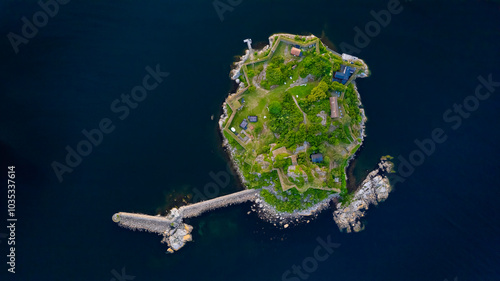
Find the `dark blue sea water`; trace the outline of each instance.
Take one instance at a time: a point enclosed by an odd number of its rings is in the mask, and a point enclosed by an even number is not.
[[[441,128],[447,137],[404,181],[397,183],[388,200],[367,213],[365,231],[355,234],[340,233],[328,210],[313,222],[282,230],[258,219],[247,204],[221,209],[192,220],[195,241],[173,255],[167,255],[158,235],[124,230],[111,221],[112,214],[119,211],[155,214],[163,212],[185,196],[213,181],[209,174],[226,170],[226,154],[221,148],[216,119],[221,112],[221,104],[232,87],[228,74],[235,55],[241,55],[246,47],[242,40],[251,37],[254,43],[266,41],[269,35],[280,32],[317,35],[339,52],[342,42],[355,46],[355,27],[363,28],[374,19],[370,12],[386,9],[390,1],[219,1],[230,8],[220,19],[211,1],[73,1],[59,7],[59,11],[15,54],[8,33],[22,34],[23,16],[30,20],[41,8],[36,1],[0,1],[0,122],[0,202],[2,218],[0,234],[7,233],[7,166],[16,165],[16,274],[7,273],[8,239],[0,235],[0,280],[315,280],[427,280],[500,280],[499,127],[500,87],[491,88],[491,94],[467,115],[453,113],[444,121],[443,114],[475,93],[479,76],[500,82],[500,4],[496,1],[403,1],[398,14],[393,14],[387,26],[380,28],[356,54],[367,62],[372,72],[371,78],[357,80],[368,118],[366,142],[356,160],[353,172],[359,182],[384,154],[408,158],[417,147],[413,141],[431,138],[433,129]],[[59,182],[51,166],[54,160],[64,164],[67,145],[74,149],[84,137],[81,131],[96,129],[103,118],[109,118],[115,130],[104,135],[101,143]],[[122,113],[112,112],[111,104],[143,81],[147,66],[171,73],[121,120]],[[314,250],[322,244],[317,239],[339,243],[323,262],[313,262]],[[242,189],[234,177],[221,195]],[[293,273],[282,279],[287,270],[293,271],[294,265],[307,267],[302,274]]]

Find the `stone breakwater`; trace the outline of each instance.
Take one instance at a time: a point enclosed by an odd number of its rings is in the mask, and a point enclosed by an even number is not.
[[[198,216],[205,212],[219,208],[225,207],[230,205],[239,204],[248,201],[254,201],[257,197],[259,193],[259,190],[249,189],[223,196],[193,204],[185,206],[180,207],[179,210],[180,215],[184,218],[189,218]]]
[[[391,162],[383,160],[379,165],[379,167],[370,173],[368,175],[361,185],[359,189],[355,192],[354,196],[349,205],[343,207],[341,202],[337,204],[337,209],[333,214],[333,218],[340,230],[345,230],[348,232],[360,232],[364,227],[361,221],[370,205],[376,205],[388,198],[391,188],[389,181],[386,174],[392,170],[393,166]]]
[[[141,214],[120,212],[113,215],[112,219],[120,226],[129,229],[156,233],[163,236],[162,243],[166,243],[168,246],[167,252],[172,253],[178,250],[184,246],[186,242],[192,241],[191,231],[193,227],[182,222],[184,218],[190,218],[198,216],[205,212],[235,204],[256,200],[259,193],[259,190],[244,190],[242,191],[208,200],[189,205],[171,209],[169,213],[166,217],[162,216],[153,216]]]
[[[157,216],[152,216],[140,214],[120,212],[113,215],[113,221],[122,227],[134,230],[144,231],[156,233],[163,236],[162,243],[166,243],[168,246],[167,252],[172,253],[178,250],[184,246],[186,242],[192,241],[191,232],[193,227],[182,222],[182,218],[177,210],[178,209],[173,209],[167,217]]]

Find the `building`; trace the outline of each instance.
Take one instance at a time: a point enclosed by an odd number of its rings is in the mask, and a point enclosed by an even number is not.
[[[246,130],[248,125],[248,123],[246,119],[244,119],[240,124],[239,126],[243,129]]]
[[[323,155],[321,153],[311,154],[311,159],[313,163],[319,163],[323,162]]]
[[[256,116],[248,116],[248,118],[249,122],[250,122],[254,123],[258,121],[258,117]]]
[[[291,54],[295,56],[300,56],[301,54],[301,50],[295,47],[292,47],[291,50]]]
[[[330,102],[331,114],[331,118],[338,118],[339,116],[339,109],[337,99],[337,97],[330,97]]]
[[[345,61],[353,61],[358,60],[358,58],[354,56],[353,56],[343,53],[342,55],[342,59]]]
[[[346,83],[354,72],[355,72],[355,68],[349,67],[351,66],[341,65],[341,70],[335,73],[333,81],[337,81],[343,84],[347,84]]]

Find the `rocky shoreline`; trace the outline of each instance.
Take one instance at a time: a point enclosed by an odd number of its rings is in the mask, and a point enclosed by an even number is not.
[[[292,225],[297,224],[304,223],[308,223],[314,219],[323,211],[330,208],[332,200],[335,198],[338,198],[338,194],[332,194],[326,199],[314,205],[309,208],[302,210],[292,212],[294,213],[281,212],[277,211],[273,206],[265,202],[263,198],[259,196],[252,207],[252,211],[256,212],[261,219],[266,221],[272,224],[277,227],[282,228],[287,228]]]
[[[370,205],[377,205],[387,199],[391,190],[391,186],[386,175],[391,172],[393,168],[393,164],[387,160],[383,160],[378,164],[378,168],[368,174],[367,178],[363,182],[358,190],[354,194],[354,196],[348,206],[342,206],[342,202],[337,204],[337,209],[333,214],[333,218],[341,231],[345,230],[348,232],[360,232],[364,227],[361,221]]]

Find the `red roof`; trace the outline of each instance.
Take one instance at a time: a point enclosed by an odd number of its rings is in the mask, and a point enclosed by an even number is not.
[[[300,56],[301,52],[301,50],[297,48],[293,47],[292,46],[291,53],[292,55],[296,56]]]
[[[331,118],[338,118],[339,116],[339,112],[338,108],[337,99],[336,97],[330,97],[331,116]]]

